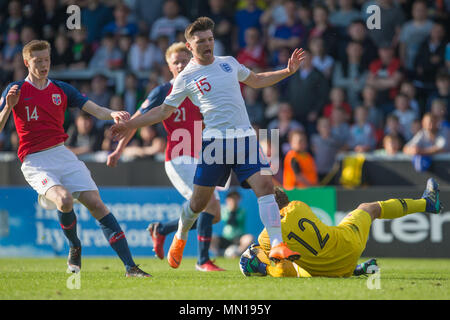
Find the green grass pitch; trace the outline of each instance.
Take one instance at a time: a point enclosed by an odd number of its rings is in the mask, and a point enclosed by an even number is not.
[[[288,300],[345,299],[399,299],[403,300],[414,299],[450,299],[450,259],[400,259],[382,258],[378,259],[381,271],[379,279],[380,289],[368,289],[368,279],[364,277],[340,278],[284,278],[256,277],[246,278],[239,272],[238,259],[218,259],[217,263],[228,270],[224,272],[207,273],[195,271],[195,258],[185,258],[179,269],[174,270],[170,268],[165,260],[161,261],[155,258],[137,258],[136,262],[140,264],[142,269],[152,274],[153,278],[125,278],[123,267],[118,259],[110,258],[84,258],[79,289],[67,289],[67,281],[71,274],[65,273],[65,258],[1,258],[0,263],[0,300],[19,299],[121,299],[182,300],[275,300],[284,299]]]

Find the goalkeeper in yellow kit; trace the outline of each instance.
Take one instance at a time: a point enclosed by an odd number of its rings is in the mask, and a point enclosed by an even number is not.
[[[258,275],[270,275],[274,277],[307,277],[314,276],[337,277],[348,277],[353,275],[357,266],[357,262],[365,248],[372,221],[376,219],[395,219],[412,213],[423,212],[437,214],[441,212],[442,208],[439,197],[438,183],[430,177],[422,197],[418,199],[396,199],[360,204],[357,209],[351,212],[336,226],[327,226],[319,220],[308,205],[300,201],[290,201],[282,189],[276,187],[275,194],[276,200],[280,209],[283,240],[290,249],[300,253],[301,257],[294,261],[285,260],[277,261],[272,266],[267,256],[270,249],[270,241],[265,228],[258,237],[259,245],[252,245],[241,255],[240,268],[245,276]]]

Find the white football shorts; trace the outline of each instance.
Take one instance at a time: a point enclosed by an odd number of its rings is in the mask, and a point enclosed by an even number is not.
[[[196,169],[198,161],[198,159],[190,156],[181,156],[165,162],[165,169],[170,181],[180,194],[188,201],[192,196],[194,183],[193,184]],[[221,200],[220,199],[217,189],[214,191],[214,195],[217,200]],[[227,184],[224,188],[228,187],[230,182],[230,178],[229,177]]]
[[[26,180],[30,185],[39,195],[39,202],[41,205],[46,202],[44,198],[46,192],[52,187],[56,185],[61,185],[73,194],[74,198],[78,198],[81,191],[97,191],[98,189],[92,178],[89,170],[83,162],[79,160],[75,154],[63,145],[46,150],[27,155],[22,164],[21,169]]]

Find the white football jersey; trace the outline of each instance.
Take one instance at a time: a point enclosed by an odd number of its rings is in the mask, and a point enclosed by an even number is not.
[[[240,63],[234,58],[230,56],[215,56],[214,63],[205,66],[197,63],[192,59],[182,72],[177,77],[173,85],[171,93],[165,99],[164,103],[171,106],[178,107],[184,100],[187,96],[193,104],[199,106],[200,112],[202,113],[205,126],[203,133],[203,138],[216,137],[218,132],[224,137],[237,137],[254,135],[255,133],[249,120],[244,100],[242,96],[241,90],[239,82],[245,80],[249,76],[251,71]]]

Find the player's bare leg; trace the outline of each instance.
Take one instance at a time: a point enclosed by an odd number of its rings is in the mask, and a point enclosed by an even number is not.
[[[93,217],[98,221],[103,232],[107,240],[122,261],[126,269],[126,277],[150,277],[150,275],[138,268],[138,266],[134,263],[125,235],[114,216],[105,205],[101,199],[98,190],[94,190],[81,192],[78,199],[90,212]]]
[[[259,172],[257,172],[247,179],[247,181],[253,190],[258,199],[259,212],[261,220],[267,230],[271,244],[271,250],[269,256],[270,259],[277,261],[285,259],[294,260],[300,259],[300,254],[288,248],[286,244],[283,242],[281,228],[279,209],[274,196],[274,188],[271,175],[264,175]]]
[[[182,206],[182,210],[179,221],[178,228],[168,253],[167,257],[169,265],[173,268],[178,268],[181,262],[184,249],[187,239],[189,231],[201,212],[205,209],[214,193],[215,187],[213,186],[200,186],[194,184],[193,194],[190,200],[185,202]]]

